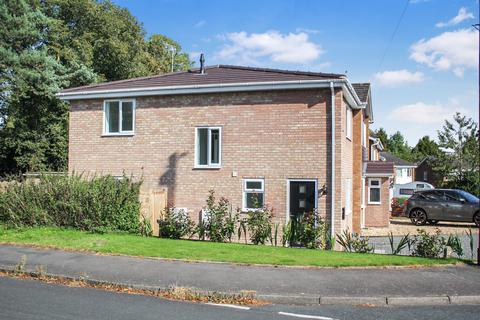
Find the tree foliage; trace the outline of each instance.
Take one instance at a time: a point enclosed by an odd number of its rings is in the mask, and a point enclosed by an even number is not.
[[[68,105],[56,99],[55,94],[63,88],[83,85],[101,81],[108,81],[148,75],[167,71],[171,55],[161,49],[168,44],[176,49],[174,57],[174,70],[182,70],[191,67],[191,62],[176,42],[164,36],[153,34],[147,42],[145,38],[145,32],[141,24],[128,10],[115,5],[109,1],[81,0],[11,0],[0,2],[0,175],[31,170],[65,170],[67,165],[68,127]]]
[[[442,128],[438,133],[439,145],[443,150],[439,153],[439,158],[436,162],[435,170],[443,174],[444,178],[442,187],[457,188],[465,190],[480,196],[480,150],[478,125],[474,120],[456,112],[452,121],[446,120]]]
[[[430,157],[437,158],[441,152],[437,143],[428,136],[425,136],[421,138],[412,150],[412,156],[416,161],[420,161],[426,157]]]

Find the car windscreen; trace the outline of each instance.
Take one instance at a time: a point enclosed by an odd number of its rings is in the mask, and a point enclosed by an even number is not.
[[[479,203],[480,201],[477,197],[467,192],[462,190],[458,190],[457,192],[464,198],[469,202],[472,203]]]

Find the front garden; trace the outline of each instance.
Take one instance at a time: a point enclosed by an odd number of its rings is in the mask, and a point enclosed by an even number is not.
[[[398,244],[391,243],[391,255],[374,254],[374,247],[368,243],[368,237],[360,237],[347,231],[330,238],[328,225],[315,212],[291,219],[288,224],[273,223],[272,209],[266,207],[244,213],[237,209],[233,209],[227,198],[217,198],[212,190],[208,195],[203,219],[196,225],[185,212],[167,208],[159,221],[160,238],[150,237],[152,227],[140,214],[139,192],[140,182],[134,182],[127,177],[119,180],[109,176],[84,177],[80,176],[42,176],[38,180],[12,184],[0,193],[0,242],[51,247],[136,256],[257,264],[340,267],[355,266],[420,265],[445,264],[459,262],[463,252],[458,240],[454,237],[446,239],[437,234],[412,237],[407,236]],[[407,247],[411,256],[397,255]],[[344,248],[342,252],[332,251],[335,244]],[[451,258],[447,252],[453,252],[457,258]]]

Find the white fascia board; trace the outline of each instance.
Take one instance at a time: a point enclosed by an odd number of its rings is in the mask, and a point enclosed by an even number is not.
[[[381,173],[369,174],[365,173],[364,172],[363,177],[373,178],[378,177],[382,178],[386,177],[393,178],[393,174],[389,173]]]
[[[240,83],[228,84],[202,85],[186,86],[151,87],[147,88],[119,89],[109,90],[95,90],[79,92],[71,92],[59,93],[55,96],[62,100],[72,100],[106,98],[118,98],[148,96],[163,95],[192,94],[210,93],[233,92],[257,91],[280,90],[301,89],[324,88],[329,88],[331,82],[337,87],[341,87],[346,93],[346,98],[353,107],[358,109],[364,107],[347,79],[336,79],[334,80],[308,80],[269,82]]]
[[[415,168],[418,166],[416,165],[394,165],[395,168]]]

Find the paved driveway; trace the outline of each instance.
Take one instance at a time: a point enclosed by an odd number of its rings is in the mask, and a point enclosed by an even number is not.
[[[454,234],[463,235],[470,229],[472,229],[472,232],[478,232],[478,228],[472,223],[441,222],[436,225],[432,225],[416,226],[412,224],[408,218],[402,217],[394,217],[390,219],[390,226],[386,228],[369,228],[362,230],[362,236],[388,236],[390,232],[399,236],[408,234],[413,235],[418,234],[418,229],[424,229],[428,232],[434,232],[438,228],[442,234]]]

